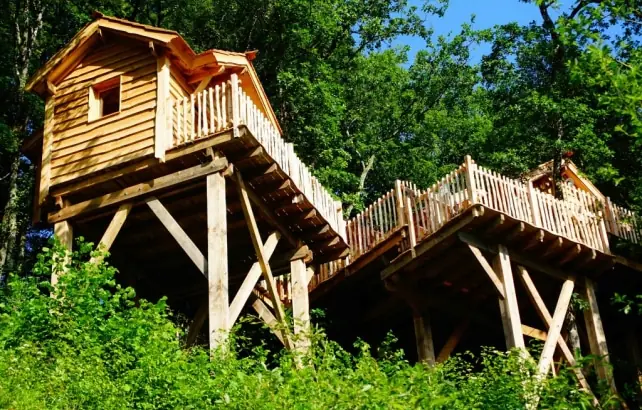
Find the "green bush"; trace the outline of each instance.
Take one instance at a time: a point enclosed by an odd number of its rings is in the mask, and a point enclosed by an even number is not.
[[[573,379],[566,373],[538,384],[533,376],[533,368],[517,352],[503,353],[486,350],[477,358],[467,355],[431,368],[421,365],[411,365],[394,346],[394,339],[380,350],[376,359],[366,344],[357,343],[358,355],[349,354],[318,331],[313,335],[313,354],[303,358],[305,366],[298,369],[292,356],[285,351],[269,352],[264,345],[255,346],[250,354],[240,355],[234,350],[234,340],[228,349],[211,355],[203,348],[185,349],[182,345],[183,331],[174,324],[164,299],[154,303],[141,300],[134,302],[134,290],[117,285],[114,278],[115,269],[107,265],[87,263],[90,246],[82,243],[66,267],[64,252],[56,245],[40,254],[31,276],[11,277],[0,298],[0,407],[14,409],[126,408],[149,409],[161,408],[306,409],[392,409],[425,408],[463,409],[484,408],[521,409],[537,395],[542,408],[590,408],[590,399],[578,390]],[[56,287],[52,289],[47,279],[52,271],[63,272]]]

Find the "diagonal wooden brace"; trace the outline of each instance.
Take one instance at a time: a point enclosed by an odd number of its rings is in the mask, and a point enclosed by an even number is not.
[[[245,218],[246,219],[252,242],[260,265],[270,298],[275,310],[275,316],[278,321],[283,324],[285,330],[285,315],[282,302],[279,297],[266,252],[263,245],[256,220],[244,182],[239,171],[235,173],[239,196]],[[285,337],[285,347],[291,350],[292,346],[289,337]]]

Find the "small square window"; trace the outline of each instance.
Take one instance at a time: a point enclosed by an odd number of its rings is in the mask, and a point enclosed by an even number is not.
[[[92,121],[106,116],[112,114],[118,113],[120,110],[121,97],[120,92],[120,77],[114,77],[114,78],[95,84],[90,87],[89,98],[89,120]]]

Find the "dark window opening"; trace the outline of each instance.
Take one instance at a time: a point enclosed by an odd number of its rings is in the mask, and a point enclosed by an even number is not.
[[[101,110],[100,117],[115,113],[120,111],[120,85],[107,90],[100,92],[99,97],[101,101]]]

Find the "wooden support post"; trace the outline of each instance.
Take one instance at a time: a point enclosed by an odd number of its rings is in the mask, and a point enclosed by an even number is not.
[[[502,318],[507,347],[508,349],[517,348],[525,350],[525,345],[521,327],[521,323],[514,283],[509,254],[505,246],[499,244],[498,249],[498,254],[495,258],[493,265],[495,271],[497,275],[503,283],[505,299],[499,299],[500,311]]]
[[[54,225],[54,234],[62,246],[66,248],[68,252],[63,263],[64,266],[68,265],[70,261],[70,255],[72,250],[73,244],[73,229],[70,221],[62,221]],[[65,270],[64,267],[60,273],[55,270],[52,271],[51,282],[52,286],[55,286],[57,283],[59,274],[63,274]]]
[[[598,377],[607,383],[611,389],[613,393],[617,393],[615,384],[610,367],[609,354],[605,335],[599,310],[594,282],[590,278],[585,278],[584,295],[588,303],[584,313],[591,354],[600,358],[595,362],[596,370]]]
[[[299,258],[291,261],[292,301],[292,307],[294,326],[294,348],[300,353],[308,353],[310,346],[310,341],[309,337],[310,329],[310,314],[309,309],[308,276],[303,258]]]
[[[415,224],[413,216],[413,211],[412,202],[410,198],[411,197],[407,197],[405,207],[406,215],[406,219],[408,223],[408,229],[409,241],[410,247],[413,253],[416,251],[414,249],[417,243],[416,235]]]
[[[231,117],[233,130],[233,134],[235,138],[239,137],[239,123],[240,125],[239,116],[239,82],[237,73],[232,73],[230,77],[231,85],[231,110],[232,108]]]
[[[420,311],[417,309],[413,309],[413,319],[416,342],[418,361],[431,366],[435,364],[435,356],[432,332],[429,315],[425,310]]]
[[[553,357],[558,340],[561,334],[562,327],[567,313],[574,287],[574,281],[570,280],[566,280],[562,287],[554,313],[552,322],[548,330],[548,334],[543,348],[538,366],[539,374],[545,377],[553,361]]]
[[[224,347],[227,340],[229,329],[228,259],[227,248],[227,220],[225,178],[222,173],[216,173],[207,176],[206,188],[207,202],[207,266],[208,288],[209,324],[209,333],[210,349]]]
[[[532,220],[530,221],[533,225],[537,227],[541,227],[541,218],[540,216],[536,193],[534,188],[532,182],[529,181],[527,185],[528,191],[528,195],[531,213]]]
[[[466,170],[465,172],[467,193],[471,206],[476,204],[477,200],[476,195],[474,173],[476,168],[476,164],[473,161],[470,155],[466,155],[464,161],[465,166]]]
[[[403,226],[406,222],[406,216],[404,208],[405,207],[404,200],[403,190],[402,185],[400,180],[395,180],[395,186],[394,190],[395,192],[397,221],[399,227]]]
[[[102,237],[98,245],[99,250],[103,252],[108,252],[125,222],[132,208],[131,202],[120,206],[114,215],[110,223]],[[89,262],[95,263],[102,260],[102,256],[98,257],[92,257]]]

